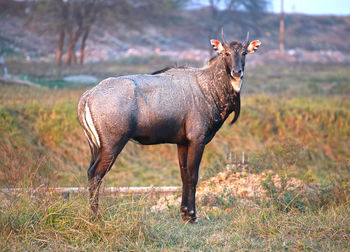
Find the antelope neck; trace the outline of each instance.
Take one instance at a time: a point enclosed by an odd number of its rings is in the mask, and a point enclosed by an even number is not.
[[[220,114],[222,119],[225,120],[233,110],[235,103],[235,98],[238,97],[238,93],[234,90],[231,84],[231,78],[228,73],[226,68],[226,64],[224,58],[220,55],[214,59],[210,61],[209,65],[201,70],[197,76],[200,87],[203,91],[203,93],[207,100],[213,102],[217,108]]]

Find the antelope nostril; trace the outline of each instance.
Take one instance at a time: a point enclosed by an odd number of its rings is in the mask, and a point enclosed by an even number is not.
[[[233,77],[241,77],[242,75],[242,71],[240,70],[237,71],[233,70],[232,69],[231,74]]]

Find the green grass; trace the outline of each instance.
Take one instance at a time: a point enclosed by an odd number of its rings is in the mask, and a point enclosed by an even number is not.
[[[109,61],[94,63],[87,63],[83,65],[76,65],[74,64],[69,66],[63,65],[59,68],[52,62],[25,61],[10,57],[6,59],[6,63],[8,70],[11,75],[24,76],[29,79],[43,83],[45,86],[49,80],[54,81],[58,81],[62,79],[62,77],[70,75],[78,75],[82,74],[87,75],[92,75],[100,79],[108,78],[109,77],[129,74],[144,73],[150,73],[163,68],[166,66],[183,65],[200,66],[201,63],[194,61],[182,61],[174,63],[167,57],[154,55],[154,56],[141,57],[137,56],[132,56],[115,61]]]
[[[349,64],[339,64],[335,63],[329,64],[313,64],[309,63],[297,64],[289,64],[285,63],[278,65],[268,65],[261,67],[252,68],[247,66],[245,76],[244,93],[261,93],[282,95],[285,97],[299,97],[319,95],[325,96],[334,95],[350,95],[350,76],[348,72],[350,68]]]

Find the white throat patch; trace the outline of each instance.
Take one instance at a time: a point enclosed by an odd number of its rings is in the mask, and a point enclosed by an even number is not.
[[[231,84],[236,92],[240,92],[243,82],[243,79],[242,78],[238,78],[234,79],[231,78],[230,80]]]

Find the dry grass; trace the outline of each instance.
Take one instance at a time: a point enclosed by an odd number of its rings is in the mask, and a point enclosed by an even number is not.
[[[337,170],[342,176],[348,172],[348,161],[350,157],[350,102],[338,97],[329,98],[319,97],[287,99],[283,100],[273,97],[257,95],[244,98],[241,118],[235,126],[224,125],[212,142],[207,147],[203,158],[201,174],[205,177],[216,173],[226,165],[228,152],[241,151],[248,151],[252,168],[258,171],[273,169],[289,173],[302,178],[307,174],[317,180],[329,181],[331,174],[328,170]],[[45,184],[65,186],[72,185],[85,185],[85,173],[89,160],[89,150],[76,117],[76,105],[79,97],[83,90],[76,89],[43,90],[24,87],[12,87],[2,85],[0,112],[0,164],[1,182],[4,186],[17,185],[25,182],[34,185]],[[153,146],[141,146],[130,142],[118,159],[107,178],[107,184],[113,186],[170,185],[179,185],[180,182],[176,156],[176,147],[171,145]]]
[[[181,224],[178,207],[171,207],[168,212],[154,213],[149,210],[156,203],[149,197],[103,198],[100,219],[91,219],[86,196],[79,194],[66,199],[56,195],[0,195],[0,250],[190,250],[280,250],[284,249],[299,250],[346,251],[350,249],[350,218],[349,197],[350,175],[350,114],[348,66],[337,66],[328,71],[324,66],[315,65],[312,72],[309,67],[295,66],[296,75],[289,75],[290,69],[278,65],[282,78],[269,78],[275,67],[269,66],[256,70],[257,75],[248,75],[248,84],[257,86],[246,86],[250,94],[264,90],[265,94],[245,95],[242,99],[242,114],[237,123],[231,127],[225,124],[205,150],[200,172],[203,179],[215,176],[230,161],[227,157],[230,152],[247,152],[249,156],[249,172],[259,174],[268,170],[287,178],[295,177],[306,183],[318,183],[320,189],[316,198],[295,197],[295,192],[287,192],[274,187],[273,181],[266,179],[260,182],[270,196],[263,200],[256,199],[243,204],[238,196],[224,193],[212,200],[198,202],[201,227]],[[36,187],[42,184],[46,186],[86,186],[86,169],[89,162],[89,149],[76,117],[77,100],[86,88],[41,89],[0,84],[0,186]],[[179,185],[181,181],[176,158],[176,147],[171,145],[145,146],[128,143],[104,181],[107,186]],[[46,74],[22,66],[18,74],[34,72],[33,77],[55,78],[49,67]]]
[[[283,96],[251,95],[242,97],[242,114],[237,123],[231,127],[226,123],[211,143],[207,146],[202,163],[201,174],[205,177],[214,175],[227,164],[228,153],[245,151],[250,157],[251,168],[260,171],[271,169],[299,177],[328,183],[333,179],[340,179],[349,173],[350,145],[350,103],[346,96],[334,96],[324,95],[295,97],[291,98],[289,91]],[[4,187],[24,184],[36,186],[41,184],[66,186],[86,185],[86,169],[89,162],[89,150],[76,116],[76,107],[79,96],[88,88],[42,89],[1,85],[0,102],[0,182]],[[171,145],[153,146],[141,146],[130,142],[117,160],[116,164],[106,178],[108,186],[180,185],[180,181],[177,163],[176,147]],[[309,75],[309,80],[319,76],[321,85],[328,79],[335,78],[333,69],[326,73],[323,66],[315,66],[315,72]],[[338,79],[348,80],[345,74],[347,66],[337,68]],[[271,66],[266,66],[265,78],[270,74]],[[296,66],[297,72],[305,74],[301,68]],[[282,67],[281,75],[286,74],[286,70]],[[280,84],[286,86],[293,81]],[[329,173],[330,169],[337,173]],[[258,75],[262,80],[265,76]]]
[[[241,204],[239,198],[223,205],[199,206],[200,226],[185,225],[181,222],[178,208],[171,207],[169,211],[155,213],[150,211],[150,207],[153,202],[152,198],[136,196],[109,198],[102,199],[101,216],[97,219],[91,218],[86,197],[82,195],[77,195],[66,199],[56,195],[29,195],[21,193],[7,197],[5,201],[3,196],[0,211],[0,250],[24,250],[28,251],[47,250],[101,250],[105,251],[126,250],[179,250],[183,251],[200,250],[204,251],[251,250],[278,250],[287,249],[298,250],[345,251],[350,249],[350,210],[348,202],[341,204],[330,203],[320,208],[308,207],[301,211],[297,208],[293,208],[288,211],[281,210],[269,201],[252,201]]]

